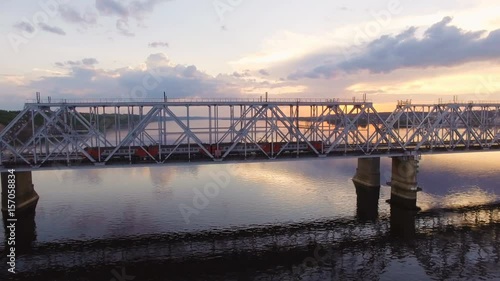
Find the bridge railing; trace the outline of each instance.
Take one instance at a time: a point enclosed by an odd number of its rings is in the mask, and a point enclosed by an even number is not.
[[[26,104],[58,104],[62,103],[75,104],[110,103],[153,103],[157,102],[160,103],[164,102],[173,103],[193,103],[216,102],[224,103],[225,102],[270,102],[303,103],[301,102],[309,103],[313,102],[324,103],[339,102],[348,103],[353,102],[357,103],[366,102],[370,102],[372,100],[351,98],[353,99],[327,98],[268,98],[261,97],[257,98],[149,98],[139,99],[125,98],[127,99],[113,98],[87,99],[46,99],[42,100],[30,99],[26,100]]]
[[[493,100],[483,100],[479,101],[443,101],[439,103],[436,104],[441,105],[447,105],[452,104],[465,106],[468,105],[496,105],[500,104],[500,100],[495,101]]]
[[[434,103],[429,103],[415,102],[410,99],[405,99],[407,100],[398,100],[397,103],[398,106],[410,105],[415,106],[423,106],[444,105],[458,105],[462,106],[473,105],[486,105],[490,106],[494,105],[498,105],[500,104],[500,100],[480,100],[472,101],[474,100],[467,101],[463,101],[449,100],[445,101],[441,99],[438,102]]]

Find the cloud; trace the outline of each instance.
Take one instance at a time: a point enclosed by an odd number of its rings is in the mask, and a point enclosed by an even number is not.
[[[56,62],[55,65],[62,68],[70,66],[69,67],[81,66],[81,65],[85,66],[89,66],[91,67],[98,63],[97,59],[93,58],[85,58],[83,59],[78,61],[74,61],[70,60],[63,62]]]
[[[37,91],[27,91],[24,85],[21,86],[11,82],[5,81],[0,76],[0,109],[18,110],[22,109],[27,98],[28,99],[33,98],[33,93]]]
[[[119,18],[126,19],[130,17],[139,20],[143,20],[145,16],[153,12],[155,7],[159,4],[171,0],[148,0],[140,1],[136,0],[128,2],[128,1],[102,0],[96,0],[96,8],[101,16],[118,16]]]
[[[106,70],[86,67],[88,64],[95,65],[98,61],[92,57],[77,61],[58,62],[57,65],[68,67],[68,73],[63,76],[46,76],[30,82],[26,86],[51,95],[54,99],[65,98],[100,98],[104,97],[113,98],[122,98],[162,97],[164,91],[175,97],[220,96],[234,94],[234,90],[228,91],[227,81],[213,77],[201,71],[194,65],[185,66],[171,63],[163,53],[149,55],[146,61],[146,67],[131,68],[127,67],[110,70]]]
[[[163,47],[169,47],[169,43],[168,42],[164,42],[156,41],[157,42],[152,42],[147,45],[152,48]]]
[[[119,34],[130,37],[136,35],[130,30],[129,23],[129,19],[132,18],[139,22],[143,21],[147,15],[153,12],[155,7],[159,4],[171,0],[147,0],[141,1],[137,0],[131,1],[99,0],[96,0],[96,8],[101,16],[118,17],[116,23],[116,27],[119,33]]]
[[[101,69],[96,58],[85,58],[78,60],[69,60],[54,63],[62,71],[49,71],[39,72],[36,79],[29,78],[3,79],[0,75],[0,90],[9,90],[0,92],[0,105],[11,108],[21,108],[23,99],[32,98],[31,93],[39,91],[46,96],[51,96],[53,101],[64,99],[136,98],[162,98],[164,90],[172,98],[190,97],[195,98],[225,98],[244,97],[255,98],[267,92],[271,94],[283,94],[292,93],[296,94],[304,89],[293,87],[297,83],[283,82],[256,80],[250,76],[238,78],[230,74],[220,74],[215,77],[204,72],[194,65],[183,65],[174,63],[163,53],[154,53],[149,55],[143,64],[112,69]],[[12,99],[11,96],[22,97],[22,99]],[[33,73],[22,77],[34,77]],[[242,73],[249,73],[249,69]]]
[[[156,5],[157,5],[164,2],[170,1],[172,0],[147,0],[143,1],[132,1],[129,5],[129,10],[132,16],[140,20],[144,19],[145,16],[153,12]]]
[[[184,77],[193,78],[191,77],[196,77],[197,73],[198,75],[198,71],[196,67],[197,66],[191,65],[187,67],[186,67],[182,73]]]
[[[34,26],[29,23],[25,22],[20,22],[15,24],[12,26],[20,31],[23,31],[29,33],[33,33],[35,30]]]
[[[97,22],[97,15],[95,12],[88,10],[83,13],[78,12],[76,9],[68,5],[60,5],[59,8],[59,12],[63,20],[70,23],[82,24],[86,24],[90,25],[98,23]]]
[[[168,66],[169,64],[169,60],[165,54],[163,53],[157,53],[153,54],[150,54],[146,60],[146,64],[149,68],[153,68],[163,66]]]
[[[334,77],[340,73],[352,73],[364,70],[374,73],[388,73],[399,69],[410,68],[450,67],[462,65],[466,63],[495,60],[500,59],[500,29],[489,32],[483,31],[466,31],[450,24],[453,18],[447,17],[434,24],[426,30],[421,38],[416,35],[417,27],[411,27],[396,35],[385,35],[367,44],[365,48],[348,59],[341,62],[341,54],[324,54],[322,60],[327,62],[315,65],[307,71],[301,70],[289,75],[288,79],[313,78],[329,78]],[[307,60],[300,62],[305,65],[310,64]]]
[[[79,61],[67,61],[66,64],[72,66],[77,66],[81,64],[81,62]]]
[[[260,69],[262,70],[259,70],[259,74],[263,75],[264,76],[269,76],[270,75],[268,71],[264,69]]]
[[[96,0],[96,8],[99,12],[102,15],[106,16],[110,16],[114,15],[125,18],[129,16],[129,11],[127,7],[125,6],[121,2],[112,0]]]
[[[249,70],[248,69],[242,72],[233,72],[232,76],[237,78],[241,78],[250,76]]]
[[[85,65],[92,66],[90,65],[98,64],[98,63],[97,59],[93,58],[84,58],[83,60],[82,58],[82,63]]]
[[[61,28],[54,26],[50,26],[44,23],[39,23],[40,28],[45,31],[56,34],[61,35],[66,35],[66,34]]]
[[[129,25],[127,20],[122,19],[118,19],[116,23],[116,27],[119,33],[122,35],[126,36],[131,37],[135,36],[135,34],[129,30]]]

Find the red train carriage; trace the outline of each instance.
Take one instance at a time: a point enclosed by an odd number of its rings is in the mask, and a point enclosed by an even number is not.
[[[161,158],[165,158],[169,155],[180,156],[189,154],[194,156],[199,155],[206,155],[206,152],[197,144],[193,144],[189,145],[185,144],[178,145],[180,146],[174,145],[166,145],[162,146],[156,145],[150,145],[147,149],[150,155],[156,159],[160,159],[160,155],[161,153]],[[150,156],[144,152],[139,152],[141,157],[146,158]],[[209,150],[209,145],[204,145],[205,149]]]
[[[277,154],[281,149],[284,144],[282,143],[260,143],[259,145],[266,154],[271,155]]]
[[[312,145],[318,152],[322,151],[322,141],[311,141],[311,146],[305,142],[292,142],[288,143],[282,142],[270,143],[266,142],[258,143],[239,143],[233,146],[233,143],[204,144],[204,148],[217,159],[226,154],[229,149],[233,147],[229,155],[236,156],[241,156],[246,154],[263,153],[273,156],[279,153],[292,153],[297,151],[300,153],[313,152]],[[112,159],[119,159],[124,160],[130,157],[134,160],[151,160],[151,156],[156,159],[163,159],[169,155],[177,158],[188,155],[197,156],[207,156],[206,151],[196,144],[187,145],[186,143],[179,145],[167,145],[161,146],[157,145],[124,147],[119,148],[113,155]],[[99,155],[101,160],[106,159],[117,147],[86,147],[85,150],[92,158],[99,161]],[[85,160],[87,158],[82,152],[82,156]]]
[[[283,143],[282,142],[281,147],[283,147],[283,152],[294,152],[298,151],[301,152],[311,152],[315,151],[310,147],[314,147],[317,151],[321,152],[322,146],[322,142],[320,141],[310,141],[312,142],[308,142],[312,145],[310,146],[307,142],[302,142],[296,143],[298,142]]]
[[[271,143],[263,142],[258,144],[252,143],[240,143],[234,146],[229,154],[230,155],[243,155],[246,153],[260,153],[264,152],[268,155],[275,155],[280,152],[293,152],[298,150],[300,152],[312,152],[314,151],[308,143],[302,142],[298,143],[294,142],[287,143],[281,142]],[[223,156],[229,149],[232,145],[232,143],[222,143],[218,144],[214,144],[207,146],[207,149],[214,157],[219,158]],[[322,141],[313,141],[309,143],[320,153],[322,149]]]
[[[136,155],[141,159],[146,159],[150,158],[150,155],[156,158],[158,154],[158,146],[152,145],[146,147],[140,148],[136,151]]]
[[[144,151],[140,146],[133,146],[129,147],[128,146],[124,147],[121,147],[113,154],[112,159],[118,158],[120,159],[124,159],[129,157],[136,158],[140,157]],[[100,155],[101,160],[106,159],[117,147],[87,147],[84,149],[93,159],[98,160]],[[82,157],[86,158],[86,156],[82,153]],[[147,147],[144,148],[147,149]]]
[[[99,149],[95,147],[85,147],[84,150],[87,153],[93,158],[96,159],[98,159],[99,155]],[[84,158],[88,158],[87,157],[86,155],[82,153],[82,157]]]
[[[319,152],[321,153],[323,148],[323,143],[320,141],[312,141],[310,142],[313,147]],[[310,148],[309,146],[310,151],[314,151]]]
[[[231,149],[230,154],[231,155],[243,155],[246,153],[254,153],[263,151],[258,147],[262,147],[262,143],[258,145],[254,143],[238,143]],[[219,158],[223,156],[233,145],[232,143],[218,143],[220,144],[215,144],[209,145],[207,150],[216,158]]]

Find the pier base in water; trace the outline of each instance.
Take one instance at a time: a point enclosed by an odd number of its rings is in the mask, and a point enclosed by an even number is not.
[[[418,212],[416,209],[411,210],[407,208],[402,208],[395,204],[391,205],[390,216],[390,232],[392,236],[404,239],[411,239],[415,237],[416,233],[415,219]]]
[[[358,219],[365,221],[375,221],[378,217],[378,205],[380,193],[380,187],[369,187],[358,184],[355,182],[356,193],[357,197],[357,202],[356,215]]]
[[[32,182],[32,174],[29,170],[28,172],[14,172],[14,174],[6,172],[1,172],[2,200],[2,212],[7,212],[9,208],[10,203],[15,202],[15,207],[16,215],[18,211],[19,212],[30,211],[36,208],[39,196],[34,189],[34,186]],[[10,184],[13,184],[15,187],[15,197],[12,196],[9,198],[9,190],[13,190],[8,188],[10,179]],[[10,194],[14,193],[12,192]]]
[[[380,191],[380,157],[375,157],[373,158],[358,158],[358,164],[355,175],[352,179],[356,189],[357,199],[357,217],[362,220],[375,220],[378,216],[378,203]]]
[[[401,208],[412,210],[421,210],[416,206],[417,197],[417,193],[420,189],[417,184],[417,178],[418,160],[413,156],[406,156],[402,157],[392,157],[392,173],[391,182],[387,184],[391,185],[391,198],[389,201],[391,205],[395,205]]]

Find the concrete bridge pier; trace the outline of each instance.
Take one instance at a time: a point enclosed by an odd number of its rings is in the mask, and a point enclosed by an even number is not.
[[[374,157],[372,158],[358,158],[358,165],[355,176],[353,178],[353,183],[367,187],[380,187],[380,157]]]
[[[421,210],[416,206],[417,194],[420,189],[417,182],[418,164],[418,159],[414,156],[404,156],[400,157],[392,157],[392,173],[391,182],[387,184],[391,185],[391,198],[388,202],[392,205],[396,205],[401,208],[412,210]]]
[[[34,210],[38,201],[39,196],[34,189],[34,186],[32,182],[32,173],[29,171],[25,172],[14,172],[15,178],[9,177],[10,173],[6,172],[1,172],[2,199],[2,212],[7,212],[8,210],[9,189],[8,186],[10,180],[14,179],[15,191],[15,199],[14,199],[16,207],[16,214],[28,211]]]
[[[363,220],[376,220],[378,217],[378,206],[380,191],[380,157],[376,157],[372,158],[358,158],[358,165],[355,176],[352,178],[356,189],[357,199],[357,209],[356,211],[358,219]]]

